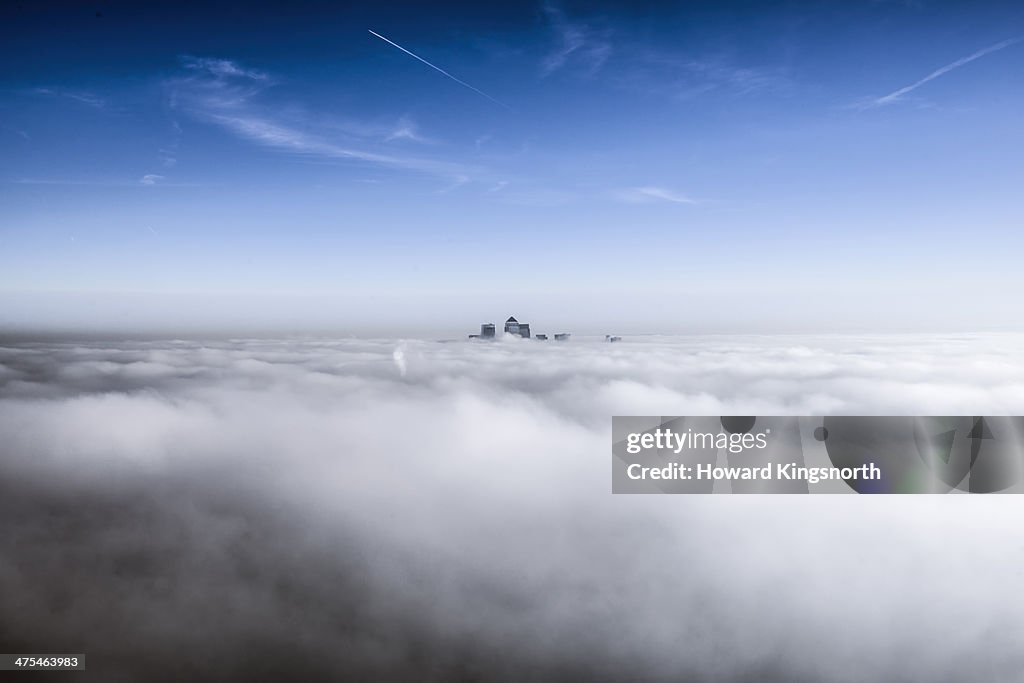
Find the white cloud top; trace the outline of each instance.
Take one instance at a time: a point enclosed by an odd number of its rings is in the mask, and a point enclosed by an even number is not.
[[[1024,410],[1024,342],[1016,335],[931,337],[631,337],[616,345],[576,338],[569,342],[267,341],[38,344],[0,347],[0,506],[8,550],[0,555],[0,623],[14,623],[30,642],[77,642],[113,676],[151,672],[152,659],[187,651],[209,656],[183,670],[228,679],[248,675],[228,666],[241,651],[261,666],[305,652],[303,674],[382,679],[413,678],[426,667],[449,679],[467,667],[487,679],[559,678],[673,680],[993,680],[1024,665],[1018,645],[1024,635],[1015,596],[1021,578],[1018,497],[634,497],[610,495],[611,414],[1020,413]]]

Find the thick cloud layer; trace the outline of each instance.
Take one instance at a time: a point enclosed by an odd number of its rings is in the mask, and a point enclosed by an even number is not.
[[[872,497],[611,496],[610,491],[610,415],[617,414],[1024,414],[1024,337],[992,334],[984,337],[773,337],[635,338],[614,344],[575,339],[571,342],[265,341],[7,344],[0,358],[0,651],[87,652],[89,680],[278,680],[288,673],[310,680],[723,680],[728,681],[1011,680],[1024,671],[1019,585],[1024,578],[1024,551],[1015,528],[1024,505],[1016,496]]]

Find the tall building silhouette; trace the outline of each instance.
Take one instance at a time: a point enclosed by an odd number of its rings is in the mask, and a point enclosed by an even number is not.
[[[504,328],[505,333],[516,335],[525,338],[531,338],[530,324],[526,323],[521,323],[514,317],[510,316],[505,323]]]

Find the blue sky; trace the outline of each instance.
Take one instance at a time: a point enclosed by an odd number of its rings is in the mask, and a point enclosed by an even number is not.
[[[330,3],[214,4],[201,8],[172,3],[7,3],[0,12],[0,326],[90,329],[264,329],[462,333],[506,315],[587,331],[982,329],[1018,327],[1022,209],[1024,9],[1010,3],[864,2],[612,4],[580,3],[370,4],[340,8]]]

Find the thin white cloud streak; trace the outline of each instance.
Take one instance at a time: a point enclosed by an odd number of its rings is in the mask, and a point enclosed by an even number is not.
[[[424,134],[416,120],[407,114],[392,120],[385,118],[374,120],[359,120],[338,116],[334,114],[323,116],[307,113],[308,125],[324,133],[358,141],[388,143],[414,143],[424,145],[440,145],[440,140]]]
[[[541,61],[541,75],[546,77],[572,63],[581,66],[588,75],[594,75],[602,68],[612,53],[611,45],[607,39],[586,25],[568,21],[562,9],[548,3],[542,8],[557,36],[558,46]]]
[[[234,77],[264,81],[269,80],[269,74],[253,69],[244,68],[232,60],[213,58],[199,58],[186,55],[181,57],[181,61],[186,68],[199,71],[204,71],[219,77]]]
[[[664,76],[669,81],[667,86],[660,86],[661,90],[680,100],[690,99],[711,91],[721,91],[728,94],[741,97],[760,93],[784,91],[791,86],[790,80],[784,69],[773,67],[752,67],[738,66],[720,58],[692,59],[676,60],[670,57],[662,57],[661,65],[668,69]],[[636,68],[642,72],[642,65]],[[655,85],[652,91],[660,87]]]
[[[161,165],[167,168],[172,168],[177,164],[176,151],[175,149],[160,148],[158,151],[158,155]]]
[[[875,99],[862,108],[882,106],[896,102],[904,96],[926,84],[956,69],[987,55],[1007,48],[1021,41],[1022,37],[1010,38],[975,52],[938,69],[921,79],[886,95]]]
[[[395,141],[408,141],[423,144],[436,144],[436,141],[421,134],[415,121],[408,117],[401,117],[394,127],[384,137],[384,141],[388,142]]]
[[[0,125],[0,129],[11,133],[21,138],[27,142],[31,142],[31,138],[27,132],[23,130],[6,125]]]
[[[617,60],[614,69],[608,69],[608,82],[618,88],[685,101],[709,94],[721,96],[740,97],[771,94],[785,94],[793,89],[794,83],[788,66],[778,63],[766,63],[755,65],[737,63],[734,57],[720,53],[693,54],[679,45],[660,45],[635,37],[619,39],[616,45]]]
[[[393,168],[420,171],[447,177],[455,176],[460,183],[469,181],[463,166],[434,160],[388,155],[348,147],[329,142],[299,130],[277,122],[242,113],[236,115],[207,113],[208,119],[233,132],[240,137],[271,147],[300,154],[313,155],[332,159],[360,161]]]
[[[674,45],[664,47],[651,44],[649,40],[624,34],[620,31],[616,34],[613,48],[611,31],[596,29],[584,23],[569,20],[561,9],[554,5],[544,5],[544,13],[557,38],[556,47],[541,60],[541,76],[546,77],[563,69],[592,77],[601,71],[608,83],[618,88],[664,96],[683,101],[714,92],[735,96],[744,96],[775,92],[784,92],[793,86],[787,68],[772,65],[748,66],[735,64],[725,56],[708,55],[697,57],[687,54]],[[614,68],[605,67],[614,51],[616,58]]]
[[[696,204],[697,201],[681,193],[667,188],[654,186],[628,188],[614,192],[613,196],[621,201],[636,203],[655,201],[661,201],[679,204]]]
[[[479,94],[494,103],[504,108],[511,110],[511,107],[479,89],[457,78],[445,70],[441,68],[372,30],[368,29],[369,33],[393,46],[439,72],[459,84]]]
[[[164,176],[148,174],[137,180],[118,179],[104,180],[58,179],[24,178],[11,181],[16,184],[31,185],[79,186],[112,187],[200,187],[200,183],[176,182],[163,182]]]
[[[78,91],[73,91],[44,87],[40,87],[33,90],[34,93],[56,97],[62,97],[71,99],[97,109],[105,109],[107,105],[106,101],[102,98],[91,93]]]
[[[445,194],[455,190],[469,183],[471,179],[469,176],[462,175],[454,178],[452,183],[449,185],[436,191],[437,194]]]

